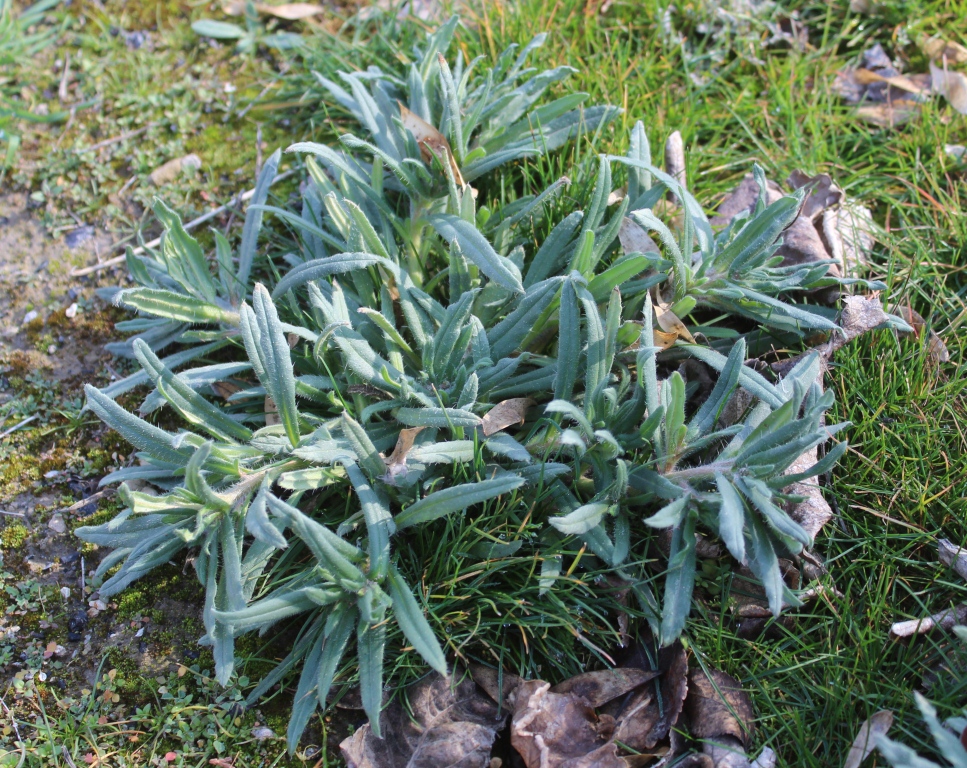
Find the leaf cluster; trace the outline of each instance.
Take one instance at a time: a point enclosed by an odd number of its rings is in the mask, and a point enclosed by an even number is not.
[[[252,702],[292,670],[301,669],[289,732],[293,749],[316,705],[326,707],[333,685],[355,679],[375,730],[386,676],[405,653],[389,641],[398,633],[429,668],[446,671],[447,657],[490,652],[500,661],[510,640],[497,622],[457,643],[447,631],[463,600],[505,600],[527,645],[560,648],[559,632],[604,658],[599,644],[617,636],[604,609],[584,619],[559,598],[555,620],[541,598],[559,593],[570,600],[605,576],[626,586],[665,644],[682,633],[692,600],[698,531],[721,537],[729,552],[761,579],[774,612],[797,601],[780,580],[778,558],[812,543],[789,513],[788,485],[828,470],[846,448],[841,442],[804,473],[785,475],[792,463],[844,426],[823,426],[833,396],[821,392],[819,356],[807,355],[782,381],[769,380],[746,365],[746,344],[726,322],[735,316],[794,334],[837,326],[792,294],[831,284],[827,264],[782,268],[774,255],[802,200],[788,196],[715,234],[694,196],[652,164],[644,125],[636,124],[627,156],[600,156],[585,208],[553,221],[548,202],[564,184],[491,210],[478,207],[470,180],[608,121],[612,108],[578,109],[582,94],[535,106],[548,86],[566,77],[566,67],[536,74],[524,68],[527,50],[505,52],[488,72],[474,75],[483,62],[445,62],[456,20],[431,35],[408,71],[396,77],[373,71],[343,76],[346,88],[321,79],[335,100],[357,116],[367,137],[343,136],[340,149],[305,142],[289,148],[306,154],[307,179],[299,211],[267,204],[281,154],[273,154],[259,178],[237,251],[219,234],[211,259],[162,202],[154,209],[165,230],[159,251],[127,259],[136,285],[115,298],[141,315],[121,326],[135,336],[112,350],[138,358],[143,371],[101,391],[88,387],[88,407],[136,447],[138,463],[110,474],[103,483],[120,482],[126,509],[111,522],[77,531],[82,538],[113,549],[100,565],[101,593],[112,594],[186,547],[194,549],[196,574],[206,589],[205,626],[220,681],[231,678],[238,634],[298,625],[289,655],[252,691]],[[678,315],[714,310],[729,352],[679,340],[668,351],[655,343],[655,300],[672,303]],[[453,526],[484,535],[467,553],[479,567],[451,579],[434,567]],[[142,417],[167,406],[188,425],[175,434],[119,407],[113,398],[142,384],[152,387],[141,406]],[[622,252],[617,235],[626,216],[657,235],[666,255]],[[265,257],[256,247],[265,212],[292,229],[294,249]],[[710,392],[672,368],[684,356],[718,376]],[[654,213],[668,193],[682,202],[682,224],[676,233]],[[669,543],[661,602],[651,588],[660,541]],[[504,599],[487,595],[503,571],[518,579]],[[623,199],[614,205],[614,164],[628,174]],[[132,489],[146,481],[164,491],[159,496]]]

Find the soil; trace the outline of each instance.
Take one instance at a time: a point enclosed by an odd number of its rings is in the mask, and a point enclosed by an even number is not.
[[[0,407],[4,407],[0,443],[0,547],[3,551],[0,603],[0,673],[5,679],[7,704],[17,712],[16,680],[41,679],[60,699],[78,698],[97,683],[99,671],[122,667],[130,679],[154,680],[200,659],[200,592],[191,567],[168,565],[112,602],[100,601],[90,585],[103,552],[76,539],[73,528],[110,517],[118,509],[111,492],[99,493],[98,478],[125,459],[120,442],[90,415],[73,431],[55,411],[65,403],[80,404],[85,383],[103,384],[118,375],[116,362],[102,347],[115,336],[114,322],[125,314],[94,297],[97,286],[115,284],[121,273],[106,271],[83,280],[69,276],[72,269],[113,255],[109,236],[92,229],[73,230],[58,238],[48,236],[30,209],[27,196],[15,193],[0,196]],[[35,404],[40,418],[17,429],[21,414],[6,408],[17,403]],[[62,649],[44,659],[42,652],[55,646]]]

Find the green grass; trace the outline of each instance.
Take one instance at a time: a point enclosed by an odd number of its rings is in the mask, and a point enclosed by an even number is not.
[[[625,108],[622,118],[591,146],[585,141],[557,156],[524,164],[519,188],[483,188],[480,194],[504,201],[543,187],[595,151],[624,151],[630,126],[643,119],[657,155],[666,134],[680,129],[687,147],[689,187],[710,208],[758,161],[778,181],[795,169],[828,173],[850,196],[869,205],[882,232],[872,258],[872,274],[887,281],[889,305],[910,304],[943,336],[952,360],[938,370],[930,364],[923,342],[880,332],[838,352],[826,382],[837,394],[836,420],[850,420],[851,450],[834,474],[830,491],[838,512],[816,542],[841,596],[815,602],[757,639],[738,638],[732,617],[714,607],[695,612],[687,630],[691,647],[706,663],[732,673],[750,690],[759,718],[756,743],[777,749],[781,766],[840,765],[862,720],[883,707],[898,714],[892,737],[932,751],[910,693],[928,680],[930,696],[947,716],[965,703],[967,658],[958,643],[938,634],[902,643],[888,639],[890,623],[935,612],[967,599],[967,586],[936,560],[936,538],[967,539],[967,426],[961,326],[965,315],[965,169],[942,153],[945,143],[967,143],[967,120],[940,102],[926,104],[918,121],[890,132],[860,123],[829,89],[835,72],[878,41],[911,72],[927,69],[914,40],[938,32],[961,41],[967,34],[967,2],[884,2],[871,18],[850,14],[846,2],[783,2],[810,30],[806,51],[759,45],[771,35],[760,24],[703,37],[697,23],[711,17],[712,3],[686,2],[674,18],[683,42],[661,36],[663,2],[616,3],[602,15],[596,2],[524,0],[514,7],[494,4],[468,16],[480,32],[461,32],[459,43],[468,56],[495,54],[511,41],[524,43],[538,30],[551,35],[534,66],[568,63],[580,70],[566,85]],[[12,181],[44,196],[51,224],[62,220],[65,205],[80,215],[125,216],[105,206],[128,172],[145,175],[157,162],[204,145],[205,175],[169,191],[180,206],[201,208],[199,189],[213,189],[224,198],[236,185],[219,175],[253,160],[255,123],[263,123],[272,148],[307,136],[326,141],[343,116],[320,107],[307,73],[404,59],[414,36],[390,28],[361,30],[355,41],[318,32],[277,93],[240,120],[214,92],[200,102],[193,95],[217,74],[240,65],[247,96],[256,95],[271,77],[269,61],[204,50],[170,7],[158,3],[159,45],[154,52],[133,52],[106,33],[112,25],[130,28],[149,21],[110,3],[111,17],[86,4],[70,14],[73,40],[85,53],[81,92],[113,94],[107,107],[70,128],[47,169],[30,165],[58,138],[58,129],[30,128]],[[159,120],[180,130],[152,128],[132,143],[120,142],[96,163],[68,151]],[[727,597],[728,579],[706,582]],[[201,117],[198,103],[213,105],[215,117]],[[57,85],[51,73],[35,90]],[[746,56],[752,40],[761,64]],[[453,571],[473,564],[446,561]],[[580,202],[564,196],[561,210]],[[454,617],[456,632],[469,619]]]

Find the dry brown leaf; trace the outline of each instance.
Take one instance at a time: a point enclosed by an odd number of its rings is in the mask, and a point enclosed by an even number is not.
[[[658,347],[662,350],[666,350],[675,344],[679,337],[679,333],[667,333],[658,329],[654,329],[653,332],[654,346]]]
[[[616,722],[613,739],[637,751],[650,751],[669,735],[680,716],[688,687],[687,673],[688,669],[687,654],[682,645],[677,642],[659,651],[657,661],[660,678],[657,695],[653,684],[644,684],[626,698],[613,701],[603,708],[603,713],[611,715]],[[642,668],[650,666],[650,660],[641,646],[636,646],[625,663],[625,668],[638,666]]]
[[[794,191],[804,187],[810,187],[808,195],[799,214],[813,220],[825,210],[843,202],[845,195],[842,189],[836,185],[828,174],[822,173],[811,176],[798,169],[792,172],[786,181]]]
[[[686,181],[686,164],[685,160],[683,140],[680,131],[674,131],[666,141],[664,152],[665,172],[679,182],[683,188],[687,188]]]
[[[962,604],[922,619],[917,619],[894,623],[890,630],[890,636],[895,639],[924,634],[937,627],[949,631],[955,626],[967,623],[967,604]]]
[[[277,405],[271,397],[266,396],[264,402],[265,426],[273,426],[281,424],[281,416],[280,418]]]
[[[510,709],[508,698],[513,691],[521,684],[522,680],[519,676],[496,669],[479,664],[470,664],[469,669],[472,679],[496,703],[500,704],[503,709]]]
[[[727,736],[737,739],[743,746],[747,745],[754,730],[754,713],[750,698],[733,677],[719,670],[695,668],[689,675],[689,687],[685,705],[691,735],[698,739],[716,739]]]
[[[511,723],[511,743],[521,756],[527,768],[626,768],[625,764],[616,754],[617,746],[600,732],[597,718],[592,708],[575,696],[550,692],[550,684],[539,680],[523,682],[511,695],[514,711]]]
[[[424,162],[431,164],[434,156],[441,159],[446,158],[449,163],[458,186],[463,187],[465,183],[459,168],[456,163],[448,141],[441,132],[418,115],[409,110],[405,105],[399,103],[400,114],[404,128],[410,131],[419,145]]]
[[[396,444],[392,452],[388,457],[384,457],[388,467],[397,464],[403,464],[405,467],[405,460],[407,455],[412,448],[417,437],[424,427],[417,427],[413,428],[405,428],[400,431]]]
[[[482,419],[482,430],[484,435],[488,437],[512,425],[523,424],[527,411],[536,401],[530,398],[512,398],[503,401],[494,406]]]
[[[893,723],[894,715],[890,710],[882,710],[877,712],[862,724],[851,746],[842,768],[858,768],[875,747],[877,736],[884,735],[888,732]]]
[[[950,362],[950,354],[945,344],[936,332],[931,329],[928,331],[927,348],[929,359],[933,365]],[[926,326],[926,320],[908,305],[897,307],[897,313],[914,329],[914,333],[918,338],[922,336],[923,331]]]
[[[751,212],[758,201],[759,187],[751,173],[745,175],[739,185],[722,200],[717,209],[716,214],[709,222],[715,228],[726,226],[736,215],[747,211]],[[767,202],[770,204],[782,198],[782,192],[778,185],[767,179]]]
[[[931,92],[931,83],[923,78],[914,79],[914,78],[898,74],[894,75],[884,75],[864,68],[860,68],[853,71],[853,78],[862,85],[867,85],[878,82],[887,84],[907,93],[920,97],[927,97]]]
[[[855,277],[862,267],[866,265],[874,243],[874,226],[871,212],[868,208],[852,201],[845,200],[842,204],[824,213],[822,222],[823,232],[830,251],[830,255],[839,262],[844,274]]]
[[[946,41],[938,37],[932,37],[925,40],[921,45],[921,49],[928,58],[942,63],[945,59],[948,64],[962,64],[967,63],[967,48],[960,44],[952,41]]]
[[[710,760],[712,768],[750,768],[751,764],[745,751],[753,731],[754,712],[749,698],[735,679],[725,673],[714,669],[704,670],[699,668],[692,671],[689,677],[689,690],[685,705],[685,711],[692,737],[702,741],[702,751]]]
[[[619,241],[625,254],[636,253],[653,253],[660,254],[660,249],[645,229],[628,217],[624,217],[619,228]]]
[[[680,318],[671,310],[671,305],[661,301],[660,297],[657,296],[653,304],[657,322],[660,328],[667,333],[683,339],[691,343],[695,343],[694,338]]]
[[[290,3],[279,5],[273,5],[266,3],[256,3],[254,7],[257,12],[286,20],[301,20],[326,12],[326,7],[309,3]],[[222,5],[223,12],[231,16],[241,16],[245,14],[245,2],[241,0],[231,0]]]
[[[967,581],[967,548],[957,546],[945,539],[941,539],[938,543],[939,555],[941,562],[953,568],[956,573]]]
[[[211,388],[215,395],[227,401],[233,394],[242,390],[242,387],[234,383],[226,381],[217,381],[210,384]]]
[[[349,768],[406,768],[410,766],[451,766],[455,768],[486,768],[490,765],[490,755],[496,732],[504,721],[506,715],[499,715],[497,706],[483,695],[472,680],[465,676],[457,683],[458,673],[452,679],[437,675],[420,681],[406,690],[407,707],[397,697],[381,712],[380,721],[383,737],[375,738],[368,723],[342,742],[340,748]]]
[[[961,73],[952,70],[945,66],[938,66],[931,61],[930,69],[933,90],[944,97],[951,106],[958,112],[962,114],[967,114],[967,77]]]
[[[161,186],[177,179],[182,172],[187,169],[196,170],[202,168],[202,161],[198,155],[194,154],[188,154],[188,155],[168,161],[151,172],[148,179],[156,186]]]
[[[261,13],[269,15],[286,20],[302,20],[322,13],[326,10],[323,6],[307,3],[290,3],[279,5],[272,5],[263,3],[259,3],[254,7]]]
[[[616,668],[614,669],[590,672],[577,675],[550,689],[554,694],[568,694],[579,698],[591,707],[598,708],[618,697],[659,676],[660,671],[631,668]]]
[[[905,124],[920,114],[920,105],[911,101],[900,101],[899,102],[866,105],[856,108],[855,115],[864,121],[885,128],[892,128]]]

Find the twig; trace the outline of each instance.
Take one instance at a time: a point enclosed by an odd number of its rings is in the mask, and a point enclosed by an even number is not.
[[[26,749],[25,744],[22,738],[15,718],[7,706],[1,695],[0,698],[0,705],[2,705],[4,711],[9,718],[13,727],[16,737],[16,739],[20,746],[21,757],[16,768],[21,768],[26,759]]]
[[[955,545],[947,539],[941,539],[938,543],[940,561],[945,564],[952,567],[955,572],[967,581],[967,549]]]
[[[77,767],[73,760],[68,752],[66,745],[62,745],[62,753],[64,757],[68,764],[69,768],[77,768]]]
[[[123,263],[127,255],[122,255],[88,267],[73,270],[70,276],[77,277],[84,276],[115,265]],[[223,205],[183,225],[185,230],[190,230],[214,218],[230,208],[234,202]],[[132,250],[134,255],[144,253],[146,249],[157,247],[161,241],[160,237]],[[238,198],[238,202],[244,202],[250,199],[256,193],[254,188],[241,194]],[[295,174],[294,169],[278,175],[273,179],[273,184]]]
[[[69,506],[56,510],[60,513],[72,512],[85,507],[90,504],[115,493],[115,488],[106,488],[74,503]]]
[[[12,427],[1,433],[0,434],[0,438],[6,437],[15,431],[29,423],[39,418],[41,414],[34,414],[34,415],[23,420],[19,423]]]
[[[80,563],[80,582],[81,600],[84,601],[86,594],[85,569],[85,560],[83,556],[81,556]]]
[[[62,104],[67,102],[68,97],[68,85],[70,74],[70,56],[68,52],[65,56],[64,66],[62,75],[58,89],[58,96],[59,100]]]
[[[111,145],[137,136],[145,132],[156,123],[152,123],[143,127],[97,143],[88,147],[81,148],[76,150],[77,154],[88,152],[95,151]]]
[[[0,514],[5,515],[17,517],[24,518],[26,517],[25,513],[12,512],[4,510],[0,510]]]
[[[957,625],[964,624],[967,619],[967,604],[962,604],[955,607],[925,618],[906,621],[893,624],[890,630],[890,636],[894,639],[924,634],[936,627],[946,630],[950,630]]]

